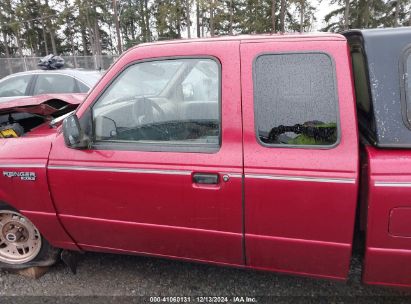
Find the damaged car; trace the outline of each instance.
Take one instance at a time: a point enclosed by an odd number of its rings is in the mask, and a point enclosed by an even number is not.
[[[45,94],[36,96],[23,98],[19,98],[5,102],[0,103],[0,138],[14,138],[22,136],[28,132],[32,131],[37,127],[48,121],[52,121],[55,119],[75,110],[80,103],[84,100],[86,94]]]

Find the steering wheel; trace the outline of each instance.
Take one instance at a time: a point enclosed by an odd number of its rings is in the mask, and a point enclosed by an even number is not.
[[[133,104],[132,109],[132,117],[136,126],[141,126],[140,131],[145,138],[149,138],[150,136],[148,130],[143,125],[151,125],[151,129],[156,129],[162,136],[167,138],[169,134],[168,134],[167,130],[165,130],[155,125],[155,123],[160,121],[165,121],[165,113],[161,107],[155,102],[148,98],[144,97],[142,98],[136,98],[136,100]],[[154,114],[154,111],[158,113],[157,118]]]

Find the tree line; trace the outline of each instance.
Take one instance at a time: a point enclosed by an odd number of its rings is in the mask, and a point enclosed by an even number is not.
[[[411,26],[411,0],[319,0],[319,5],[324,6],[332,5],[334,9],[322,20],[316,20],[315,13],[318,8],[309,0],[149,0],[0,0],[0,57],[25,56],[43,56],[49,53],[67,55],[90,55],[117,54],[136,44],[158,40],[242,34],[298,32],[311,31],[315,21],[322,21],[325,25],[322,30],[336,32],[353,28],[363,28]]]

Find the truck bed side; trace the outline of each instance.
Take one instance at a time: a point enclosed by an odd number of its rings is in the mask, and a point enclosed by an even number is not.
[[[364,282],[371,284],[405,286],[411,286],[411,244],[411,151],[405,150],[387,150],[377,149],[371,146],[365,146],[366,159],[369,175],[368,180],[366,180],[368,191],[366,195],[368,199],[366,214],[366,247],[363,277]]]

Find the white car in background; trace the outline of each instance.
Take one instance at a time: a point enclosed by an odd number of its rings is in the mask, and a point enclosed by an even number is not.
[[[12,74],[0,80],[0,103],[10,100],[16,99],[20,97],[34,96],[44,94],[67,93],[87,93],[101,77],[103,73],[99,71],[80,70],[72,69],[60,69],[58,70],[36,70]]]

